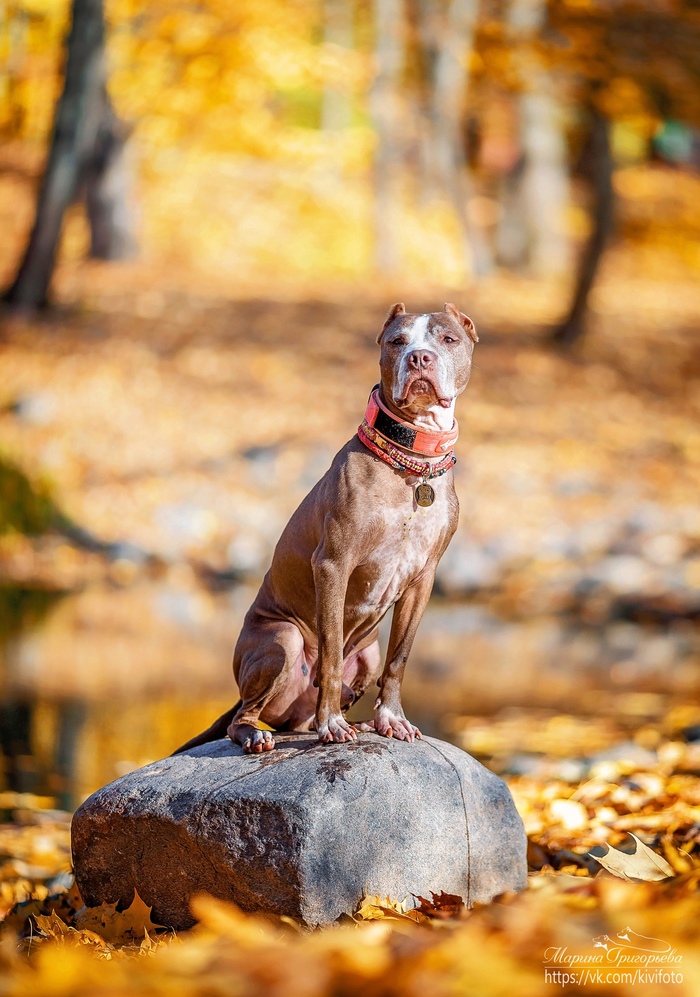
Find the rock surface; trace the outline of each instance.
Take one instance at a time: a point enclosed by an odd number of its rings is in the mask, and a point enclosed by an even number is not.
[[[352,744],[321,745],[314,734],[277,734],[277,749],[260,755],[246,755],[228,740],[220,740],[136,770],[98,791],[80,807],[73,818],[72,843],[76,878],[86,904],[132,900],[134,888],[153,909],[154,921],[180,929],[193,924],[188,900],[201,891],[233,902],[245,910],[289,915],[311,925],[331,923],[342,914],[352,914],[366,892],[402,900],[409,894],[425,896],[442,891],[461,896],[467,905],[488,901],[501,892],[525,888],[527,872],[525,832],[505,783],[455,746],[430,738],[410,744],[363,732]]]

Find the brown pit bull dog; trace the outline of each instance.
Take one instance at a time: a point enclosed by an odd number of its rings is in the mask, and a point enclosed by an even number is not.
[[[346,720],[343,713],[375,682],[379,688],[373,723],[358,727],[412,742],[421,733],[404,715],[400,694],[403,674],[416,632],[432,588],[437,565],[455,531],[459,505],[453,485],[454,444],[458,434],[454,413],[456,399],[469,382],[474,345],[478,340],[473,322],[452,304],[433,314],[407,314],[401,302],[393,306],[379,335],[381,382],[372,392],[361,427],[335,457],[329,470],[297,508],[278,542],[270,568],[247,615],[235,649],[233,668],[242,699],[202,734],[182,746],[176,753],[227,735],[247,752],[271,751],[275,743],[271,731],[258,728],[259,721],[277,730],[316,730],[322,742],[354,740],[358,728]],[[377,637],[379,622],[394,607],[386,661],[382,670]]]

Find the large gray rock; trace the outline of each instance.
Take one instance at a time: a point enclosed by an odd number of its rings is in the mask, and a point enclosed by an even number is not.
[[[132,900],[134,888],[154,910],[154,921],[181,929],[193,923],[188,900],[200,891],[232,901],[245,910],[285,914],[311,925],[331,923],[342,914],[353,914],[365,892],[402,900],[409,894],[429,897],[431,891],[458,894],[468,906],[526,886],[526,837],[506,784],[459,748],[432,738],[410,744],[362,732],[354,743],[322,745],[313,734],[279,734],[275,751],[250,756],[225,739],[138,769],[98,791],[82,805],[73,818],[72,843],[77,882],[87,905]]]

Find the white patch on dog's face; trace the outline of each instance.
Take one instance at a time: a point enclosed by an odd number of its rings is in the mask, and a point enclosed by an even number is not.
[[[409,334],[410,338],[409,345],[409,349],[416,349],[429,346],[428,332],[430,316],[427,314],[415,316],[411,325]]]
[[[406,395],[406,386],[410,373],[409,357],[417,350],[429,350],[437,355],[437,372],[436,385],[441,396],[448,397],[453,393],[446,382],[446,374],[444,360],[437,351],[430,335],[430,314],[414,316],[413,321],[402,326],[401,332],[407,341],[400,354],[393,394],[393,399],[396,403]]]

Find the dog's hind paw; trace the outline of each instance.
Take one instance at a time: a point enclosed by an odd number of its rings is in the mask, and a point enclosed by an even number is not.
[[[275,742],[272,733],[268,730],[255,730],[251,736],[245,739],[242,746],[245,753],[259,753],[272,750],[275,746]]]

